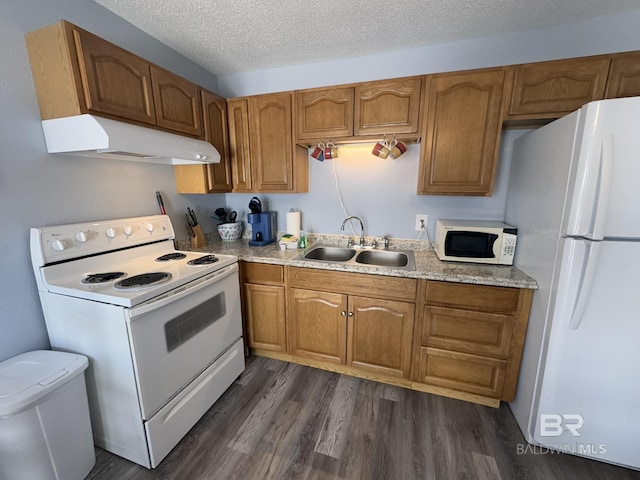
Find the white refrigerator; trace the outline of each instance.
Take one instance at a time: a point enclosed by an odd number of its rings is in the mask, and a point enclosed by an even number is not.
[[[571,114],[515,140],[505,222],[518,227],[518,242],[514,264],[538,281],[539,288],[534,294],[516,398],[509,406],[529,443],[640,470],[640,97],[592,102]]]

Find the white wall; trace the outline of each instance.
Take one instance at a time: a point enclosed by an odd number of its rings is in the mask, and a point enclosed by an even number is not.
[[[65,18],[205,87],[215,90],[218,84],[214,76],[92,1],[82,0],[30,0],[26,2],[0,0],[0,55],[2,67],[0,73],[0,360],[28,350],[49,347],[31,265],[28,244],[30,227],[159,213],[155,196],[156,189],[163,192],[169,213],[175,218],[181,218],[186,206],[194,203],[187,198],[176,194],[173,170],[170,166],[136,164],[122,161],[100,162],[96,160],[46,154],[39,112],[24,39],[27,32]],[[178,232],[184,237],[186,233],[181,221]]]

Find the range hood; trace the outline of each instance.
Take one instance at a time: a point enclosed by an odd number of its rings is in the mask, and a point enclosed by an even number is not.
[[[173,165],[208,164],[220,162],[220,153],[209,143],[204,141],[87,114],[42,121],[48,153],[60,153],[98,158],[107,158]]]

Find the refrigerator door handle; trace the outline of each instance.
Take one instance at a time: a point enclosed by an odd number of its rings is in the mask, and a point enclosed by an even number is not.
[[[597,186],[595,208],[592,234],[588,237],[595,239],[601,239],[603,238],[609,201],[613,166],[613,139],[611,135],[603,135],[601,143],[599,178]]]
[[[587,251],[584,259],[583,264],[577,297],[569,323],[569,328],[573,330],[578,329],[583,319],[586,308],[588,304],[596,274],[599,256],[600,256],[601,245],[599,242],[585,241]]]

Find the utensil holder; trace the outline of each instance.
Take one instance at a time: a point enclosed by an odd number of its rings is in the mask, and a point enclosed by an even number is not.
[[[195,225],[197,226],[192,227],[193,233],[194,231],[195,236],[191,237],[190,241],[191,243],[191,248],[198,248],[206,246],[206,241],[203,233],[201,229],[200,225]]]

